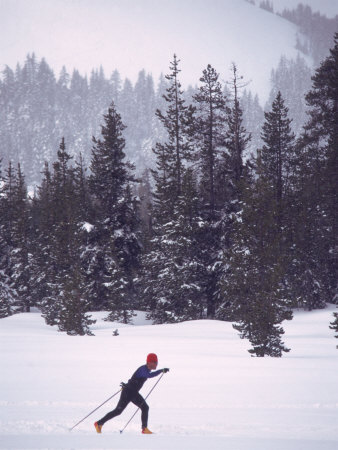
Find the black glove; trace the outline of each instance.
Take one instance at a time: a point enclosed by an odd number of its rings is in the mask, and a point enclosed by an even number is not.
[[[122,382],[121,381],[120,385],[123,390],[126,386],[126,383]]]
[[[169,368],[164,368],[163,371],[163,373],[165,373],[169,372]]]

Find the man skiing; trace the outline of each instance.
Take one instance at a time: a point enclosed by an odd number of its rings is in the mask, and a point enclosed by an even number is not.
[[[151,372],[151,371],[156,369],[158,362],[157,354],[151,353],[147,355],[146,364],[138,368],[129,380],[127,384],[121,382],[122,390],[121,395],[118,403],[115,409],[96,422],[94,424],[97,433],[101,433],[102,426],[109,420],[121,414],[129,403],[131,402],[141,409],[142,433],[145,434],[153,434],[148,428],[148,417],[149,407],[143,397],[139,393],[147,378],[152,378],[157,376],[162,373],[166,373],[170,370],[167,368],[162,369]]]

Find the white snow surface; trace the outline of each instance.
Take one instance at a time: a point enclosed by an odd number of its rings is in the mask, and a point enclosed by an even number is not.
[[[252,358],[247,351],[250,346],[248,341],[240,339],[230,323],[218,321],[194,321],[168,325],[149,325],[141,312],[135,319],[135,325],[124,325],[102,321],[104,313],[92,313],[98,321],[91,327],[96,336],[74,337],[58,332],[56,328],[47,326],[38,311],[13,316],[0,320],[0,449],[44,449],[199,450],[333,450],[338,448],[338,361],[337,340],[328,326],[336,307],[332,305],[323,310],[308,312],[295,311],[294,320],[284,323],[285,343],[293,350],[281,358]],[[140,412],[136,416],[121,435],[120,431],[137,408],[130,404],[122,415],[106,423],[100,436],[95,431],[93,423],[115,407],[118,396],[111,400],[70,432],[69,429],[119,389],[120,382],[128,380],[137,367],[143,364],[149,351],[159,355],[159,368],[170,367],[170,372],[164,375],[148,399],[150,407],[149,428],[157,434],[143,436],[140,432]],[[159,378],[147,380],[141,392],[145,396]],[[119,336],[112,336],[112,330],[119,328]]]

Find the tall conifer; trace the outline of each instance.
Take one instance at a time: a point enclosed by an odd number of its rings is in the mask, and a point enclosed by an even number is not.
[[[336,298],[338,265],[337,248],[338,224],[337,215],[338,193],[337,186],[338,164],[338,34],[336,32],[333,47],[330,51],[330,55],[323,61],[313,77],[313,85],[306,97],[309,108],[309,119],[305,127],[304,133],[300,142],[299,171],[300,187],[300,199],[299,205],[305,220],[304,234],[299,233],[299,247],[303,256],[302,260],[310,275],[310,279],[315,280],[316,285],[320,287],[317,291],[317,295],[313,302],[314,306],[323,306],[326,301]]]
[[[173,60],[170,64],[170,73],[166,75],[169,85],[164,96],[167,108],[165,112],[157,110],[156,115],[162,123],[166,131],[167,135],[165,142],[157,142],[154,152],[157,158],[156,164],[157,168],[153,172],[156,184],[155,199],[155,214],[157,210],[158,219],[163,222],[168,218],[182,190],[182,182],[186,164],[192,161],[195,157],[194,152],[193,140],[194,124],[194,109],[191,105],[187,106],[183,97],[183,93],[179,79],[179,61],[175,54]]]
[[[211,65],[208,65],[200,79],[201,85],[194,99],[197,105],[196,133],[195,133],[197,144],[200,150],[199,159],[201,174],[200,190],[203,197],[203,205],[208,210],[204,212],[211,218],[215,218],[215,210],[219,209],[220,205],[224,199],[216,198],[219,191],[217,184],[217,172],[220,161],[220,153],[225,148],[225,135],[226,131],[225,126],[226,101],[221,84],[219,81],[219,75]]]
[[[120,320],[130,322],[130,317],[126,318],[125,310],[132,311],[134,306],[134,287],[133,280],[138,261],[138,256],[140,249],[138,230],[139,223],[137,202],[131,190],[131,184],[136,182],[133,173],[134,166],[125,160],[125,141],[123,135],[124,125],[112,102],[104,119],[105,123],[102,127],[102,139],[93,138],[92,160],[90,168],[92,173],[89,180],[91,194],[93,198],[95,213],[95,226],[92,233],[91,242],[87,249],[85,256],[87,266],[91,268],[89,277],[90,295],[95,308],[107,307],[113,314],[108,316],[109,320]]]

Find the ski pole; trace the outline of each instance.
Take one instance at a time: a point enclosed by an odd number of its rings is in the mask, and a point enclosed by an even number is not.
[[[145,400],[147,399],[156,386],[162,378],[164,374],[164,371],[157,381],[149,392],[145,398]],[[140,408],[139,406],[137,409],[129,420],[126,424],[122,430],[120,430],[120,434],[122,434],[122,433],[134,417]]]
[[[71,431],[83,421],[92,414],[98,409],[114,397],[120,392],[121,392],[122,389],[121,389],[118,391],[106,400],[96,408],[92,411],[90,413],[77,423],[71,428],[68,430]]]

